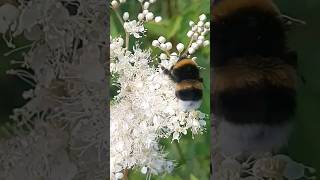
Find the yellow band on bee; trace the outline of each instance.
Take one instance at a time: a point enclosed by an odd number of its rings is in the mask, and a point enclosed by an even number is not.
[[[197,66],[197,65],[193,60],[189,59],[183,59],[179,61],[175,64],[174,69],[177,69],[187,65],[192,65]]]
[[[276,15],[280,14],[280,12],[278,8],[276,7],[272,1],[273,0],[223,0],[215,6],[213,6],[213,16],[216,18],[226,17],[227,16],[234,13],[239,10],[245,8],[249,8],[262,10],[269,13]]]
[[[201,82],[197,80],[185,80],[181,82],[176,84],[176,91],[178,91],[188,89],[197,89],[202,90],[203,88],[202,82]]]
[[[262,87],[265,85],[271,85],[277,87],[283,87],[288,88],[295,89],[297,84],[298,79],[296,70],[292,66],[285,64],[276,65],[273,67],[251,67],[247,65],[236,64],[234,65],[230,65],[222,67],[218,67],[214,69],[213,76],[213,87],[214,91],[222,92],[223,91],[235,89],[239,89],[247,87]]]

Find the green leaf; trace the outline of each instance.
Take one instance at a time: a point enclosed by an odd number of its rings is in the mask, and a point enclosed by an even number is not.
[[[200,180],[192,174],[190,174],[190,180]]]

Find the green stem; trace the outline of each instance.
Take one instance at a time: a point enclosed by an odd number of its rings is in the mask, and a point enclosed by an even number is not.
[[[117,17],[122,25],[123,29],[124,28],[126,38],[125,36],[125,47],[128,51],[129,47],[129,40],[130,34],[127,32],[126,31],[124,27],[124,22],[121,16],[117,10],[113,8],[112,8],[114,11]]]
[[[184,164],[186,161],[183,154],[182,150],[178,142],[176,141],[174,141],[175,146],[178,152],[180,158],[181,164]]]

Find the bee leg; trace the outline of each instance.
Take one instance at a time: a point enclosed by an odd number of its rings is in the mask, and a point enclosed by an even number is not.
[[[161,68],[164,74],[169,75],[171,74],[170,70],[166,69],[165,67],[161,66]]]
[[[174,76],[172,75],[171,70],[166,69],[165,67],[161,66],[161,68],[164,74],[168,75],[172,81],[176,82],[176,80]]]

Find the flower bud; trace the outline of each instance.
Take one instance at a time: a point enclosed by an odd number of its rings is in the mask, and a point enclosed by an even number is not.
[[[184,49],[184,44],[180,43],[176,46],[176,47],[179,53],[181,53]]]
[[[159,47],[160,43],[158,40],[153,40],[152,45],[152,46],[156,47]]]
[[[192,21],[190,21],[189,24],[190,27],[194,26],[196,24]]]
[[[144,9],[142,13],[145,15],[147,15],[147,14],[149,11],[145,9],[145,11]]]
[[[203,46],[207,46],[211,43],[209,42],[211,41],[207,40],[203,42]]]
[[[124,12],[123,16],[123,20],[126,21],[129,19],[129,13],[128,12]]]
[[[154,16],[152,12],[148,12],[146,15],[146,21],[150,21],[153,20]]]
[[[198,27],[203,27],[204,26],[204,22],[202,21],[200,21],[197,23]]]
[[[145,16],[144,15],[143,13],[139,13],[138,15],[138,19],[139,21],[143,21]]]
[[[167,59],[167,55],[163,53],[160,54],[160,59],[163,60]]]
[[[200,21],[205,21],[207,18],[205,14],[203,14],[199,16]]]
[[[197,46],[201,46],[202,45],[204,41],[203,40],[199,40],[199,39],[195,42],[199,45]]]
[[[143,168],[142,166],[141,172],[142,174],[146,174],[148,170],[148,169],[145,165]]]
[[[162,43],[160,45],[160,49],[164,51],[168,50],[167,49],[167,48],[166,44]]]
[[[194,33],[192,37],[195,41],[198,37],[200,35],[198,33]]]
[[[161,16],[157,16],[156,18],[155,16],[155,22],[158,23],[162,20],[162,17]]]
[[[205,38],[205,37],[201,35],[201,36],[198,37],[198,40],[204,40]]]
[[[148,9],[150,4],[149,2],[145,2],[143,6],[144,9]]]
[[[116,173],[115,176],[116,179],[119,180],[123,178],[123,173],[119,172],[120,173]]]
[[[205,24],[205,28],[210,29],[210,22],[206,22]]]
[[[189,54],[193,54],[195,51],[195,49],[191,47],[188,49]]]
[[[191,28],[194,33],[197,29],[199,27],[196,25],[195,25]]]
[[[199,47],[197,43],[192,43],[191,46],[191,48],[195,49],[195,50],[199,48],[197,47]]]
[[[187,37],[191,38],[194,33],[193,31],[188,31],[187,36]]]
[[[117,8],[119,7],[119,3],[115,0],[113,0],[111,3],[112,8],[116,9]]]
[[[166,48],[166,50],[171,50],[172,48],[172,43],[171,42],[167,42],[166,44],[165,42]]]
[[[161,43],[165,43],[166,40],[165,37],[161,36],[158,38],[158,41]]]

